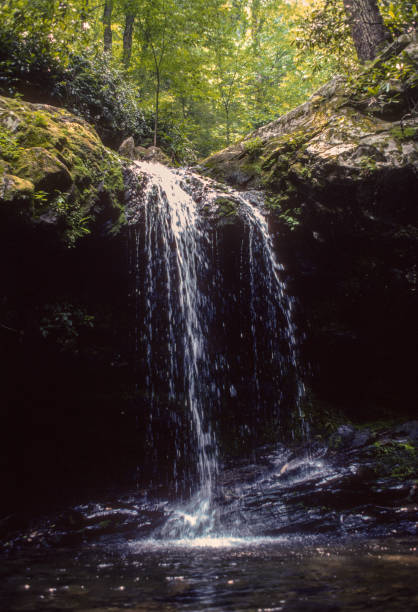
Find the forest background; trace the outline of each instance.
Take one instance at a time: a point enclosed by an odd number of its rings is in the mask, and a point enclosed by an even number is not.
[[[162,146],[177,163],[194,162],[242,137],[250,131],[280,116],[304,101],[319,86],[336,74],[356,76],[362,68],[357,56],[347,13],[347,0],[166,0],[1,0],[0,8],[0,94],[65,106],[94,124],[107,145],[118,146],[122,138],[133,135],[137,144]],[[379,0],[378,5],[389,38],[416,27],[418,15],[416,2]],[[403,66],[387,64],[386,82],[402,78]]]

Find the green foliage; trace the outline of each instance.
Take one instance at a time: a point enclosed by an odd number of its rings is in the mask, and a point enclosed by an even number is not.
[[[31,99],[51,103],[61,103],[95,125],[102,136],[116,140],[132,134],[139,140],[150,129],[140,105],[137,85],[126,78],[122,68],[101,53],[97,44],[83,40],[83,36],[73,30],[81,24],[74,19],[69,19],[68,30],[64,29],[66,21],[45,22],[37,3],[28,7],[25,2],[19,2],[21,9],[14,12],[5,6],[0,6],[0,93],[13,97],[21,91]],[[69,16],[73,18],[77,3],[72,1]],[[42,119],[38,116],[36,125],[42,127]]]
[[[418,455],[417,448],[411,443],[407,441],[378,441],[374,443],[374,456],[378,459],[380,471],[382,475],[388,475],[396,477],[418,477]]]
[[[356,98],[371,112],[384,112],[386,109],[391,110],[406,103],[413,104],[413,100],[406,96],[406,92],[413,89],[418,83],[418,77],[413,62],[409,56],[405,52],[401,56],[396,55],[382,61],[378,60],[365,69],[361,74],[349,79],[349,84],[352,90],[352,96]]]
[[[410,126],[403,126],[402,124],[398,127],[396,127],[391,130],[391,133],[395,139],[401,141],[413,139],[418,139],[418,128]]]
[[[278,116],[306,98],[312,90],[330,76],[329,66],[324,70],[317,68],[315,75],[309,64],[311,57],[297,69],[294,61],[297,51],[294,45],[294,13],[299,16],[302,11],[285,0],[245,2],[159,0],[115,0],[112,18],[113,46],[111,54],[103,52],[101,6],[87,6],[83,0],[68,0],[64,3],[16,0],[12,9],[10,3],[0,5],[0,90],[7,95],[23,95],[33,100],[63,104],[95,125],[108,144],[118,144],[124,136],[133,135],[137,144],[152,145],[152,126],[158,92],[158,141],[177,162],[195,161]],[[128,13],[134,16],[131,65],[124,62],[123,40],[125,17]]]
[[[418,5],[415,1],[407,0],[396,0],[396,2],[389,0],[381,0],[379,2],[381,13],[386,25],[394,37],[406,31],[410,32],[417,27],[418,21]]]
[[[74,305],[68,302],[46,305],[45,310],[40,323],[40,332],[42,337],[49,342],[56,344],[64,351],[77,352],[78,337],[83,333],[94,326],[94,316],[88,314],[85,310]]]
[[[351,71],[355,63],[355,54],[351,37],[349,25],[342,2],[331,2],[324,0],[316,0],[309,5],[307,9],[296,21],[296,30],[295,45],[299,52],[298,57],[303,60],[307,53],[311,53],[311,63],[313,72],[323,69],[323,66],[330,63],[340,71]]]
[[[250,155],[250,157],[253,156],[257,155],[261,153],[263,148],[263,144],[262,140],[258,137],[255,138],[251,140],[244,141],[244,149],[246,153]]]
[[[109,140],[109,136],[121,139],[131,134],[138,141],[151,132],[150,124],[140,106],[137,89],[134,83],[128,80],[120,68],[110,62],[108,57],[102,53],[90,56],[74,54],[70,54],[68,61],[68,66],[54,85],[53,92],[68,109],[76,113],[80,113],[86,120],[95,125],[101,135]]]
[[[83,0],[67,0],[59,3],[48,0],[0,2],[0,92],[12,96],[21,95],[30,100],[62,104],[94,124],[106,143],[116,147],[125,136],[132,135],[137,144],[152,145],[154,126],[157,122],[157,142],[178,162],[194,162],[281,115],[305,100],[318,87],[338,72],[357,72],[354,50],[342,1],[316,0],[306,3],[289,0],[237,1],[211,0],[114,0],[112,18],[112,46],[110,52],[103,53],[102,5],[87,3]],[[413,29],[417,18],[416,2],[381,0],[380,7],[387,26],[393,34]],[[387,92],[376,90],[378,75],[368,83],[370,97],[387,105]],[[125,20],[129,14],[133,19],[130,61],[126,57]],[[382,87],[392,87],[392,81],[400,78],[394,68]],[[396,104],[397,94],[393,92],[392,103]]]
[[[5,160],[11,162],[17,160],[20,152],[20,148],[17,143],[16,138],[11,132],[1,125],[0,126],[0,157]]]
[[[356,74],[359,68],[356,58],[351,37],[350,25],[341,0],[334,2],[327,0],[312,0],[300,17],[295,20],[296,30],[295,45],[298,50],[298,60],[301,61],[311,53],[311,62],[313,73],[317,70],[323,71],[325,66],[329,65],[348,75]],[[391,35],[395,37],[405,32],[412,32],[417,27],[418,19],[417,3],[410,0],[378,0],[379,8],[385,24]]]

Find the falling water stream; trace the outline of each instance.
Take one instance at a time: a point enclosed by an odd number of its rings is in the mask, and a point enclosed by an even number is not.
[[[207,358],[208,325],[206,317],[213,309],[210,295],[200,289],[201,275],[208,267],[205,255],[206,237],[199,221],[198,212],[192,196],[185,192],[180,185],[180,175],[157,163],[137,164],[136,169],[145,184],[141,195],[145,233],[144,247],[140,253],[137,247],[135,266],[143,269],[143,290],[145,299],[144,334],[146,361],[146,383],[149,387],[152,413],[156,393],[155,382],[167,387],[168,400],[173,401],[177,393],[181,395],[185,406],[190,415],[191,434],[195,439],[196,458],[198,469],[197,487],[194,492],[191,481],[188,490],[193,497],[186,509],[178,514],[178,520],[186,531],[210,530],[213,526],[212,501],[218,468],[216,444],[210,422],[205,414],[205,391],[210,385],[210,365]],[[166,526],[165,533],[170,536],[179,526]],[[156,352],[154,338],[157,333],[158,348]],[[163,344],[164,357],[158,361]],[[157,302],[164,312],[156,312]],[[173,472],[177,483],[177,465]],[[139,238],[137,230],[135,241],[136,246]],[[181,452],[177,446],[177,455]]]
[[[190,499],[179,507],[161,531],[161,537],[198,537],[218,534],[221,526],[216,523],[216,491],[219,468],[217,442],[211,420],[222,407],[224,391],[233,399],[238,393],[235,383],[220,380],[219,372],[234,370],[231,356],[223,353],[223,346],[214,351],[211,345],[211,330],[224,327],[225,300],[235,299],[233,295],[222,296],[211,256],[219,239],[208,223],[208,215],[216,218],[218,202],[234,207],[233,214],[239,215],[247,229],[246,259],[241,253],[240,274],[248,279],[247,300],[241,297],[241,311],[246,310],[247,326],[242,326],[240,337],[247,336],[252,366],[244,363],[245,377],[251,376],[253,411],[257,413],[266,402],[279,413],[283,372],[290,372],[294,380],[293,398],[294,410],[299,413],[304,387],[300,371],[298,351],[298,334],[294,320],[294,303],[282,278],[283,266],[277,261],[265,216],[260,208],[261,202],[259,193],[249,198],[240,193],[218,185],[188,170],[174,170],[154,162],[136,162],[134,171],[137,181],[128,208],[128,217],[134,233],[134,273],[138,325],[135,331],[136,349],[144,356],[143,365],[151,415],[159,417],[165,408],[160,400],[163,391],[168,405],[180,402],[186,411],[186,421],[191,441],[181,442],[176,440],[173,471],[176,492],[187,490]],[[266,398],[261,383],[261,370],[266,368],[266,360],[271,367],[270,397]],[[177,461],[183,459],[188,460],[197,464],[196,478],[187,468],[183,475]],[[185,419],[172,411],[171,417],[180,441]]]

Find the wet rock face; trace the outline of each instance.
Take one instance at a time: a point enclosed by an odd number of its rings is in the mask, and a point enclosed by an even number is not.
[[[353,537],[417,536],[418,492],[416,482],[418,452],[417,443],[405,434],[406,429],[413,435],[417,421],[375,430],[359,428],[344,424],[321,446],[311,445],[309,449],[296,444],[290,448],[279,444],[258,448],[251,462],[237,462],[221,467],[215,497],[216,517],[213,535],[234,534],[240,537],[280,536],[290,534],[304,536]],[[150,489],[146,492],[135,490],[128,494],[108,493],[106,499],[95,504],[90,498],[88,503],[67,509],[28,526],[24,511],[6,518],[0,525],[0,539],[5,553],[95,542],[115,543],[119,540],[161,538],[160,528],[178,512],[178,499],[174,504],[158,499],[162,491]]]
[[[360,85],[349,85],[339,77],[317,91],[308,102],[268,125],[257,130],[238,143],[204,161],[202,167],[204,172],[245,189],[256,187],[263,189],[271,210],[271,229],[276,235],[277,248],[285,265],[290,287],[302,305],[301,321],[308,330],[304,353],[315,374],[311,386],[319,397],[347,407],[353,415],[362,416],[365,405],[403,407],[407,412],[417,388],[411,365],[416,359],[416,347],[411,339],[416,307],[416,253],[418,236],[416,206],[416,194],[418,190],[418,124],[413,105],[418,96],[413,79],[408,77],[399,83],[396,108],[392,105],[393,95],[389,94],[377,105]],[[391,48],[394,59],[410,67],[410,74],[416,74],[416,41],[405,36]],[[372,64],[377,70],[387,54]]]
[[[418,499],[414,478],[417,472],[417,445],[413,440],[397,432],[397,428],[390,427],[375,431],[344,425],[329,437],[327,446],[311,447],[308,452],[296,447],[292,449],[279,447],[273,452],[260,450],[254,464],[227,469],[221,475],[220,509],[221,522],[233,526],[237,522],[242,523],[245,535],[315,534],[340,535],[361,534],[371,536],[402,534],[416,534],[417,525]],[[410,429],[410,424],[401,425],[402,430]]]

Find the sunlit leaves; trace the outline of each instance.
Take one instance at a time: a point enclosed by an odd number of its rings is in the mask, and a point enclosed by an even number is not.
[[[65,91],[65,104],[84,109],[88,117],[106,117],[110,125],[117,123],[132,131],[139,144],[152,145],[152,132],[138,129],[138,106],[148,114],[155,113],[157,87],[159,112],[158,142],[174,154],[177,160],[204,156],[278,116],[306,99],[314,89],[336,73],[353,66],[354,54],[341,1],[305,0],[113,0],[112,21],[112,57],[106,63],[101,56],[103,45],[103,3],[89,0],[15,0],[0,4],[1,32],[8,31],[14,39],[13,65],[9,73],[5,57],[2,65],[12,86],[18,63],[29,73],[36,64],[44,74],[59,75],[67,70],[68,75],[55,77],[60,95]],[[382,0],[384,16],[395,24],[416,14],[415,3],[404,0],[393,2]],[[130,60],[126,61],[124,38],[127,14],[133,18]]]
[[[382,15],[386,25],[392,33],[395,36],[405,31],[412,31],[418,26],[418,6],[417,2],[409,0],[396,0],[396,2],[385,0],[380,0],[379,4]]]

